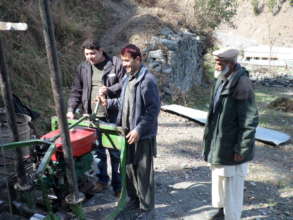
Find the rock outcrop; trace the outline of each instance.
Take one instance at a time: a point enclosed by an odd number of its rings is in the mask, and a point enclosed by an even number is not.
[[[175,32],[169,28],[165,27],[161,29],[161,30],[159,35],[152,37],[144,52],[145,52],[146,63],[149,69],[153,72],[163,81],[161,86],[163,94],[167,94],[172,96],[173,92],[178,91],[185,93],[194,86],[202,84],[203,72],[203,44],[199,36],[196,35],[187,31]]]

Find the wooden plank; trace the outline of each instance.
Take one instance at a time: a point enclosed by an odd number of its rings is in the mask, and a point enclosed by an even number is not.
[[[171,105],[166,105],[161,107],[162,110],[182,116],[197,122],[203,125],[206,123],[207,119],[207,112],[178,105],[173,104]],[[271,129],[259,127],[258,127],[256,129],[255,139],[261,142],[262,142],[273,145],[278,146],[289,141],[292,138],[287,134]]]

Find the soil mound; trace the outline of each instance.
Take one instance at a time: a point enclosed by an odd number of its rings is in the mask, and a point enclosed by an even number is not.
[[[283,97],[279,97],[281,98],[278,98],[271,102],[268,106],[269,108],[281,111],[288,112],[293,112],[293,100],[289,98]]]

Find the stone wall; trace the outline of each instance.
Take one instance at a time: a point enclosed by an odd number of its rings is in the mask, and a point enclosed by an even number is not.
[[[202,84],[203,74],[203,43],[198,35],[186,31],[176,32],[166,27],[161,30],[159,35],[152,37],[144,52],[145,52],[145,58],[146,64],[150,70],[156,74],[161,81],[161,92],[172,96],[174,92],[186,93],[194,86]]]

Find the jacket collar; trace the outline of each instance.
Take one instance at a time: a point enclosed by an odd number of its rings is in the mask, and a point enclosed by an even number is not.
[[[114,71],[113,65],[114,65],[112,60],[104,51],[104,56],[106,59],[106,63],[103,69],[103,76],[111,72],[112,68]]]
[[[141,67],[138,73],[137,72],[138,75],[137,76],[136,83],[140,82],[144,77],[147,72],[147,68],[143,65],[141,65]]]
[[[141,65],[141,66],[140,70],[136,73],[137,75],[136,79],[136,83],[135,84],[139,83],[144,77],[148,70],[144,65]],[[128,82],[129,78],[129,75],[127,74],[126,73],[122,79],[123,83],[124,82],[127,80]]]

